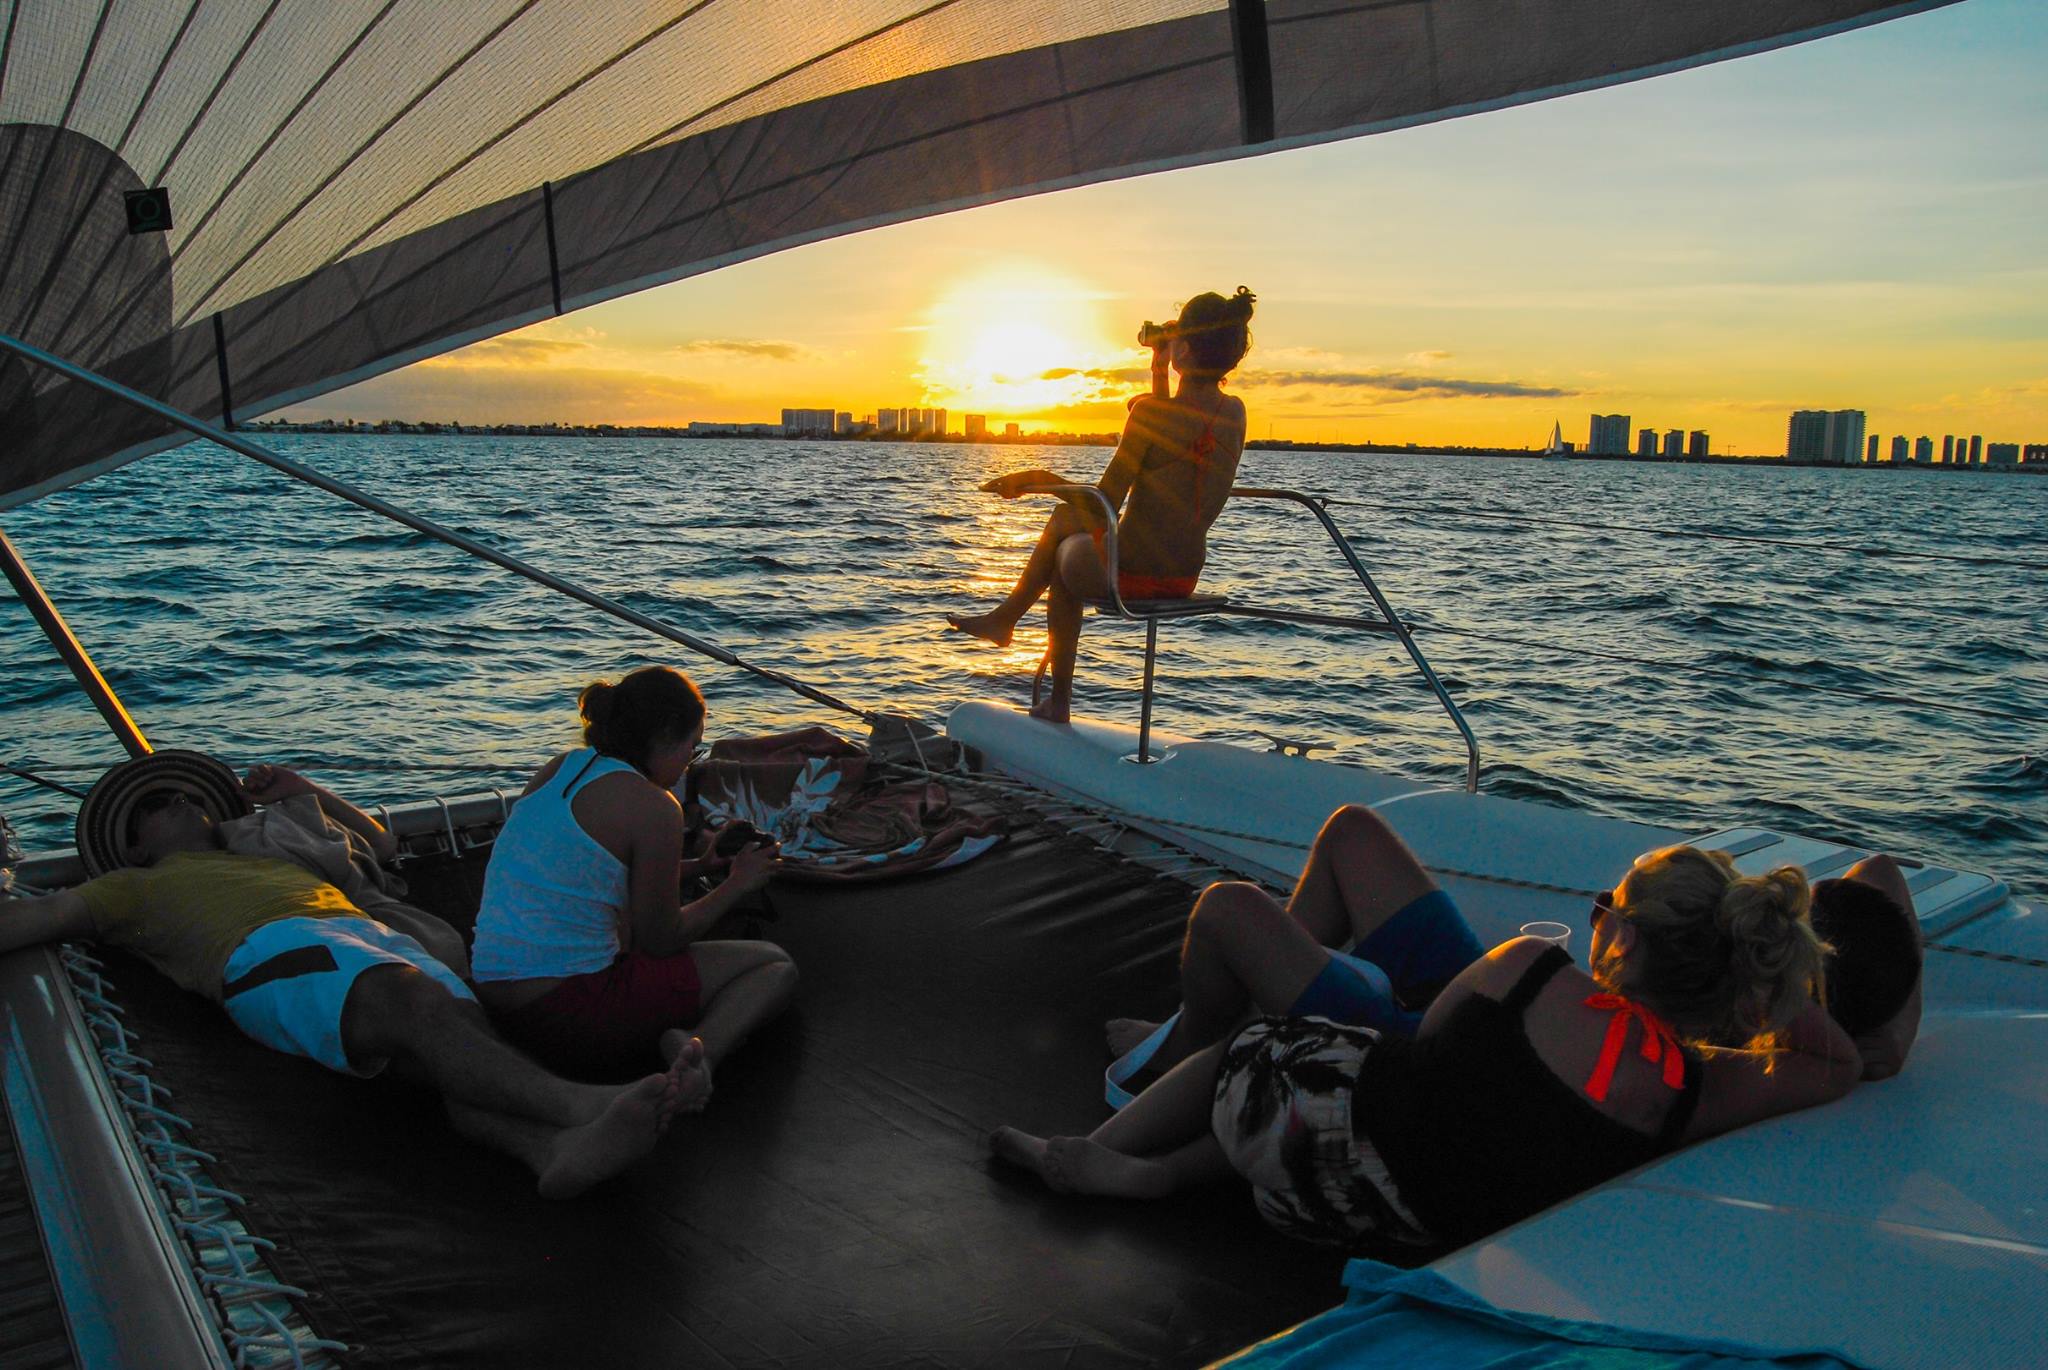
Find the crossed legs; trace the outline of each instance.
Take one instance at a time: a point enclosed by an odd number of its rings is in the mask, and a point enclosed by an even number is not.
[[[689,950],[700,977],[704,1011],[695,1029],[672,1028],[660,1034],[661,1057],[672,1065],[693,1041],[700,1042],[704,1068],[707,1073],[741,1044],[755,1028],[782,1011],[794,992],[798,969],[785,949],[766,941],[718,940],[693,943]]]
[[[1218,1043],[1188,1057],[1087,1136],[1041,1138],[1010,1127],[997,1128],[988,1138],[996,1156],[1034,1172],[1055,1191],[1125,1198],[1157,1198],[1227,1177],[1233,1169],[1209,1126],[1224,1044]]]
[[[460,999],[409,966],[383,965],[358,975],[347,996],[341,1023],[343,1045],[351,1061],[386,1060],[439,1091],[452,1125],[463,1135],[517,1157],[535,1172],[542,1197],[568,1198],[613,1175],[649,1153],[677,1110],[692,1107],[709,1088],[700,1046],[680,1052],[668,1070],[622,1086],[584,1085],[553,1075],[496,1037],[477,1003]]]
[[[1255,885],[1220,882],[1204,891],[1190,916],[1181,959],[1182,1014],[1151,1062],[1154,1069],[1167,1070],[1196,1050],[1223,1039],[1250,1012],[1285,1014],[1329,963],[1329,948],[1348,949],[1368,939],[1396,913],[1437,887],[1417,858],[1387,823],[1369,809],[1353,805],[1335,811],[1319,832],[1292,896],[1284,907]],[[1112,1055],[1122,1056],[1158,1028],[1156,1023],[1122,1017],[1108,1021],[1105,1034]]]
[[[1085,599],[1105,596],[1108,588],[1100,556],[1082,518],[1071,506],[1063,504],[1054,510],[1015,585],[997,609],[977,616],[947,615],[952,627],[1000,646],[1009,646],[1018,620],[1043,596],[1047,595],[1048,648],[1052,689],[1046,698],[1032,710],[1034,717],[1065,723],[1070,716],[1073,677]]]

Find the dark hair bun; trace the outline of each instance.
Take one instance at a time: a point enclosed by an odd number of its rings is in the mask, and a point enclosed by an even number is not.
[[[616,686],[607,680],[599,679],[586,686],[579,696],[578,702],[580,715],[587,724],[602,726],[609,718],[613,710]]]
[[[654,747],[688,737],[704,721],[705,707],[702,695],[686,675],[665,666],[652,666],[631,672],[615,685],[602,679],[589,684],[578,697],[586,745],[644,770]]]
[[[1240,285],[1226,303],[1229,316],[1240,322],[1249,322],[1253,315],[1253,310],[1257,297],[1248,287]]]

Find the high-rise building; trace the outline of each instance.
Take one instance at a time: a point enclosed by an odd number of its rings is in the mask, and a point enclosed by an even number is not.
[[[785,434],[828,435],[834,431],[835,411],[828,409],[799,409],[783,408],[782,413],[782,427]]]
[[[1981,435],[1972,435],[1969,440],[1969,454],[1968,459],[1971,464],[1980,464],[1983,460],[1983,441]]]
[[[1909,459],[1908,452],[1908,439],[1903,435],[1895,435],[1891,441],[1889,459],[1894,464],[1906,463]]]
[[[965,435],[970,439],[985,438],[987,430],[987,421],[985,415],[971,413],[964,416],[964,427]]]
[[[1914,462],[1919,463],[1931,463],[1933,459],[1933,446],[1931,437],[1924,435],[1915,440],[1914,453]]]
[[[854,417],[850,412],[840,411],[836,417],[835,431],[843,434],[852,432],[854,428]]]
[[[1637,456],[1641,458],[1654,458],[1657,453],[1657,434],[1655,429],[1646,427],[1639,431],[1636,452]]]
[[[1863,459],[1866,464],[1873,464],[1877,462],[1880,440],[1880,436],[1872,433],[1868,437]]]
[[[1020,436],[1020,430],[1018,422],[1007,422],[1004,427],[1004,436],[1012,438]]]
[[[1786,456],[1790,460],[1820,462],[1846,465],[1855,463],[1864,452],[1865,411],[1843,410],[1839,411],[1795,411],[1789,420]]]
[[[942,436],[948,433],[948,410],[944,408],[939,408],[930,412],[932,416],[928,426],[928,431]]]
[[[1942,443],[1941,464],[1950,464],[1953,460],[1955,444],[1954,436],[1950,434],[1945,434]]]
[[[1632,416],[1623,414],[1611,415],[1591,415],[1589,439],[1585,451],[1593,455],[1626,455]]]
[[[2028,444],[2023,448],[2021,459],[2023,464],[2048,463],[2048,444]]]
[[[1688,434],[1687,455],[1692,459],[1699,460],[1709,457],[1709,434],[1702,430],[1694,430]]]
[[[876,427],[878,433],[887,434],[893,434],[899,431],[900,414],[899,410],[887,408],[878,408],[876,415]]]
[[[1682,456],[1685,434],[1683,430],[1671,429],[1664,434],[1661,456],[1665,459],[1677,459]]]
[[[2018,464],[2020,449],[2018,443],[1991,443],[1985,447],[1986,463],[2007,465]]]

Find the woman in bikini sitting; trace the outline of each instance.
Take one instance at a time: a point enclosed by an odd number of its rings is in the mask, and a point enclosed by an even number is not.
[[[1206,532],[1223,508],[1234,480],[1246,433],[1245,405],[1219,387],[1249,349],[1254,296],[1241,286],[1232,298],[1206,292],[1187,302],[1165,338],[1154,346],[1154,393],[1134,402],[1117,450],[1097,486],[1121,514],[1118,520],[1118,591],[1125,600],[1185,598],[1192,594],[1206,558]],[[1047,615],[1052,681],[1050,694],[1032,713],[1060,724],[1069,720],[1075,658],[1085,602],[1110,594],[1102,553],[1101,511],[1094,501],[1070,496],[1053,512],[1014,588],[998,608],[977,616],[948,615],[954,628],[999,646],[1008,646],[1018,620],[1049,590]],[[1043,468],[1001,476],[981,488],[1014,499],[1033,488],[1071,482]],[[1164,379],[1168,364],[1181,375],[1177,392],[1167,397]]]
[[[1472,1241],[1683,1145],[1779,1114],[1832,1100],[1901,1060],[1912,1033],[1891,1032],[1895,1059],[1881,1062],[1832,1017],[1819,998],[1824,950],[1809,921],[1809,886],[1795,867],[1744,878],[1724,854],[1677,846],[1643,857],[1595,907],[1588,971],[1540,939],[1512,939],[1459,973],[1430,1006],[1414,1039],[1314,1017],[1265,1018],[1186,1058],[1088,1137],[1039,1138],[1005,1127],[991,1137],[996,1154],[1034,1171],[1056,1190],[1134,1198],[1158,1197],[1237,1172],[1252,1184],[1260,1213],[1279,1229],[1312,1241],[1348,1245],[1367,1239],[1435,1248]],[[1917,996],[1893,1012],[1917,1020]]]
[[[707,852],[690,853],[683,811],[674,794],[703,736],[706,705],[694,684],[679,671],[657,665],[588,686],[579,697],[586,746],[554,758],[535,774],[493,846],[477,921],[472,967],[479,995],[506,1036],[561,1072],[584,1078],[626,1072],[657,1056],[672,1062],[694,1036],[702,1039],[705,1068],[719,1064],[754,1028],[782,1009],[794,989],[797,969],[784,949],[766,941],[706,940],[708,932],[773,874],[777,851],[771,841],[747,845],[726,863]],[[721,872],[725,878],[711,893],[688,904],[680,900],[682,876]]]

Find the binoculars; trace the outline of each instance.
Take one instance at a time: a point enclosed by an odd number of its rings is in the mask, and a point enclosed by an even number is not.
[[[1145,348],[1155,348],[1169,343],[1177,336],[1178,326],[1175,321],[1160,325],[1148,320],[1142,324],[1137,336],[1138,346]]]

